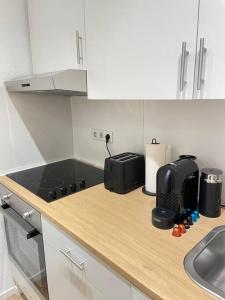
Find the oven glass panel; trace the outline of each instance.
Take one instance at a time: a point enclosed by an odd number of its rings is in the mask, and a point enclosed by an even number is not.
[[[48,292],[46,271],[45,262],[43,240],[42,234],[34,231],[35,229],[13,210],[10,207],[5,210],[7,214],[4,214],[5,228],[9,255],[13,262],[26,276],[34,285],[38,290],[44,298],[42,299],[48,299]],[[33,236],[28,236],[29,233],[34,233]]]

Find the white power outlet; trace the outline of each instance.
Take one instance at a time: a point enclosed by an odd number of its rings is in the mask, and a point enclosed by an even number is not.
[[[105,138],[108,133],[110,136],[110,138],[109,143],[113,143],[113,132],[111,131],[106,130],[98,129],[93,128],[92,131],[92,137],[95,141],[96,140],[104,142],[106,141],[106,138]]]

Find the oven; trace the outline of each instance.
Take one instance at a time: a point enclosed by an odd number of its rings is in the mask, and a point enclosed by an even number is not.
[[[5,229],[9,258],[12,271],[12,275],[18,287],[25,295],[29,299],[38,299],[45,300],[49,299],[45,261],[43,239],[42,234],[40,213],[15,195],[8,193],[1,197],[2,202],[0,208],[4,218]]]

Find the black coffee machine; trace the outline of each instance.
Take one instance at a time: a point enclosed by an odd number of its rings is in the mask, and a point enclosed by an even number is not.
[[[152,212],[152,222],[155,227],[162,229],[167,229],[171,228],[182,221],[182,216],[186,209],[194,210],[197,209],[198,203],[198,194],[199,174],[199,170],[198,166],[195,161],[196,157],[189,155],[181,155],[179,159],[172,163],[166,165],[160,168],[157,173],[157,187],[156,208]]]

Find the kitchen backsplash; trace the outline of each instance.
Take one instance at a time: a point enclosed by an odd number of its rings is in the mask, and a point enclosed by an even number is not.
[[[198,163],[200,167],[212,167],[220,168],[225,172],[225,141],[224,137],[225,119],[225,101],[137,101],[95,101],[83,99],[72,98],[73,132],[74,136],[75,156],[83,160],[88,161],[102,167],[107,153],[104,143],[92,139],[91,134],[91,128],[107,129],[113,131],[113,144],[109,146],[113,155],[125,151],[131,151],[144,153],[144,145],[155,137],[162,143],[168,143],[172,145],[172,159],[174,160],[181,154],[195,154],[198,158]],[[223,199],[225,199],[225,188],[223,194]]]
[[[88,161],[89,161],[103,167],[104,159],[107,155],[106,147],[104,142],[100,142],[92,139],[91,128],[104,129],[108,129],[113,131],[113,143],[109,146],[111,150],[112,154],[120,153],[129,150],[136,152],[143,152],[143,105],[142,101],[87,101],[84,97],[79,99],[75,98],[72,98],[72,105],[73,126],[74,140],[75,156]]]
[[[0,93],[0,143],[1,150],[0,153],[0,174],[2,174],[16,170],[30,167],[48,162],[67,158],[73,156],[72,118],[69,98],[56,96],[45,96],[18,94],[11,94],[9,97],[5,90],[1,88]]]

